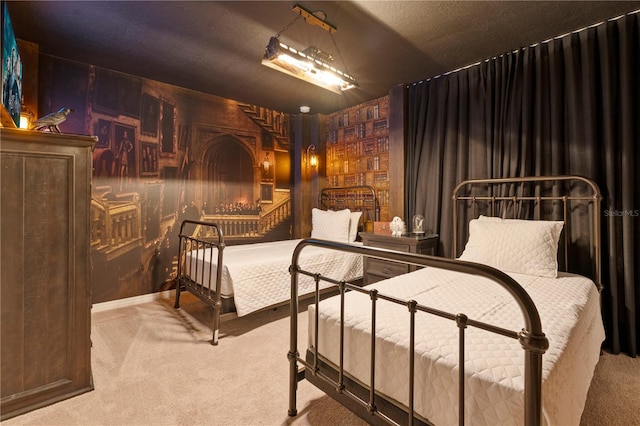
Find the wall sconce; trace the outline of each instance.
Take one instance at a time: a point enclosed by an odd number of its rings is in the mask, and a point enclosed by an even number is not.
[[[332,33],[338,31],[336,27],[316,15],[324,12],[311,12],[296,4],[293,9],[300,14],[282,30],[270,39],[261,64],[339,94],[344,91],[358,86],[355,78],[346,72],[342,71],[332,66],[333,56],[313,46],[309,47],[302,52],[281,42],[279,38],[282,33],[298,19],[302,16],[307,23],[319,26],[330,33],[333,42],[337,49]]]
[[[315,145],[311,144],[306,150],[306,154],[305,163],[306,166],[316,167],[318,163],[318,159],[315,148],[316,149]]]
[[[268,173],[270,166],[269,154],[268,151],[265,155],[265,157],[262,163],[262,166],[265,173]]]

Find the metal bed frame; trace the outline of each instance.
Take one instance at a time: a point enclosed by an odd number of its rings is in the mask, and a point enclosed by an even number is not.
[[[363,213],[361,220],[363,223],[368,220],[373,221],[379,220],[380,213],[375,190],[374,188],[368,185],[355,185],[357,186],[334,187],[328,187],[321,190],[318,199],[318,204],[319,208],[327,210],[339,210],[347,208],[353,211],[360,211]]]
[[[181,225],[179,235],[178,260],[176,282],[176,291],[174,308],[179,309],[181,291],[185,290],[193,294],[213,309],[213,331],[212,344],[217,345],[219,341],[219,331],[222,314],[233,312],[235,308],[233,298],[222,296],[221,291],[223,267],[223,253],[226,246],[222,229],[217,223],[195,220],[184,220]],[[329,187],[321,190],[318,201],[318,207],[325,210],[336,210],[348,208],[354,211],[365,211],[369,209],[376,213],[378,209],[375,190],[372,186],[360,185],[343,187]],[[195,250],[200,250],[204,252],[208,249],[209,257],[201,260],[204,262],[186,262],[186,254]],[[214,274],[206,273],[204,264],[207,260],[210,265],[215,261],[217,266]],[[288,305],[288,301],[276,306]],[[362,226],[365,217],[360,217]],[[217,253],[215,260],[213,248]],[[271,306],[263,309],[268,309],[275,306]]]
[[[217,224],[203,221],[184,220],[180,226],[177,275],[175,284],[176,290],[174,308],[178,309],[180,305],[180,296],[183,288],[196,296],[202,301],[213,308],[213,331],[212,344],[217,346],[219,338],[220,318],[223,306],[223,298],[221,294],[223,255],[225,245],[222,230]],[[216,249],[216,270],[215,279],[210,273],[206,274],[204,263],[195,262],[195,266],[192,262],[187,263],[186,254],[192,251],[202,250],[204,258],[205,251],[209,248],[209,264],[213,262],[214,248]],[[195,227],[192,232],[185,232],[185,228]],[[197,282],[205,283],[202,286]],[[206,275],[208,279],[204,280]]]
[[[559,268],[566,271],[577,268],[571,264],[572,245],[571,236],[576,215],[583,215],[588,222],[589,231],[589,239],[585,254],[589,258],[592,271],[579,271],[592,278],[600,291],[604,288],[601,281],[601,230],[600,205],[602,197],[598,186],[593,180],[580,176],[544,176],[536,177],[477,179],[464,181],[457,185],[453,192],[452,214],[453,218],[452,240],[452,257],[456,257],[458,253],[459,236],[464,236],[467,232],[468,220],[460,220],[464,215],[459,214],[461,205],[475,217],[483,213],[489,216],[496,216],[504,218],[540,220],[560,220],[565,223],[560,244]],[[586,248],[576,247],[578,251]]]
[[[523,348],[525,360],[524,415],[526,425],[540,425],[542,421],[542,357],[549,345],[542,328],[537,308],[525,290],[507,274],[485,265],[451,259],[397,252],[378,248],[354,246],[312,239],[307,239],[298,244],[293,254],[290,269],[291,276],[289,374],[289,416],[297,416],[296,401],[297,382],[306,379],[371,424],[431,424],[428,419],[419,418],[414,411],[415,331],[415,317],[418,312],[447,319],[456,323],[459,331],[459,424],[464,425],[465,372],[464,347],[466,327],[475,327],[518,340]],[[513,331],[469,319],[463,314],[448,313],[409,301],[378,293],[376,289],[365,289],[343,282],[331,280],[300,268],[298,261],[301,251],[307,246],[319,246],[412,265],[434,267],[489,278],[509,292],[522,311],[524,322],[523,330]],[[585,203],[590,223],[590,246],[588,251],[594,266],[592,278],[598,287],[602,288],[600,277],[600,191],[594,181],[578,176],[556,176],[470,180],[460,183],[453,192],[453,229],[454,243],[452,257],[456,256],[460,217],[467,223],[467,215],[461,215],[460,204],[470,207],[474,216],[477,212],[507,217],[509,210],[513,218],[537,218],[556,217],[559,210],[566,225],[578,210],[571,203],[578,202]],[[380,302],[400,304],[407,307],[410,333],[409,350],[408,407],[387,400],[375,390],[375,360],[376,304]],[[314,277],[317,289],[321,280],[332,282],[338,289],[342,304],[340,331],[340,357],[338,366],[329,366],[318,351],[319,308],[315,310],[315,331],[313,347],[307,350],[306,358],[301,358],[298,349],[298,278],[300,274]],[[344,370],[344,298],[347,291],[355,291],[369,294],[371,301],[371,316],[370,387],[363,387],[353,381]],[[571,242],[568,235],[571,229],[570,225],[564,231],[565,247]],[[567,265],[569,249],[564,247],[565,265]],[[551,208],[545,209],[543,203],[551,203]],[[561,191],[568,191],[569,195],[557,195]],[[316,290],[316,306],[320,297]]]

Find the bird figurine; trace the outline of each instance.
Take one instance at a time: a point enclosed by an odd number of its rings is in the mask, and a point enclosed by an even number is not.
[[[390,223],[390,230],[392,231],[392,235],[395,236],[400,236],[406,233],[406,227],[405,223],[400,217],[396,216],[395,216]]]
[[[55,132],[60,133],[59,124],[65,121],[70,113],[74,111],[73,109],[66,108],[62,108],[55,113],[51,113],[40,118],[33,122],[32,129],[42,131],[47,130],[51,132]]]

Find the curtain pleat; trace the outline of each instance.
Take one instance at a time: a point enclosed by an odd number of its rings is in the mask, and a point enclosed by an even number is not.
[[[407,92],[407,163],[405,179],[407,215],[424,214],[427,230],[440,234],[439,255],[450,256],[452,248],[451,195],[456,184],[465,179],[570,174],[586,176],[596,181],[602,192],[603,312],[607,334],[606,345],[615,353],[624,351],[633,356],[637,356],[640,289],[638,282],[638,265],[640,261],[640,43],[639,19],[636,13],[547,42],[496,57],[472,67],[409,86]],[[458,247],[464,247],[465,241],[457,241]]]

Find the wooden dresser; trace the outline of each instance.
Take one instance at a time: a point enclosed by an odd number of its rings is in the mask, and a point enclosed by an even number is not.
[[[0,128],[1,242],[0,253],[1,271],[0,344],[1,420],[6,419],[93,389],[90,355],[91,269],[90,258],[90,204],[93,138]]]
[[[364,245],[398,251],[412,253],[434,255],[435,253],[439,238],[437,234],[416,235],[408,234],[404,236],[395,236],[384,234],[377,234],[365,232],[359,232]],[[368,285],[384,279],[389,278],[416,270],[416,266],[401,264],[395,262],[378,259],[373,259],[365,257],[363,267],[363,284]]]

